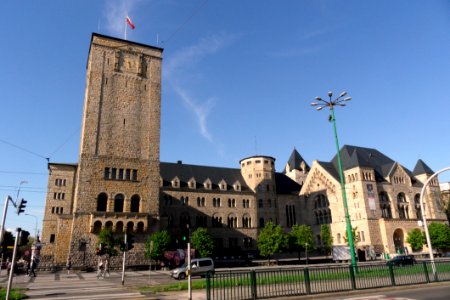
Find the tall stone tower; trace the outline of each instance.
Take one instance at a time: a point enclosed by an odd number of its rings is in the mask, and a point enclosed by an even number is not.
[[[128,265],[143,263],[144,242],[148,234],[157,229],[159,216],[159,194],[160,172],[159,166],[160,146],[161,76],[162,49],[93,33],[87,64],[86,86],[79,159],[75,179],[71,211],[64,214],[72,214],[72,222],[68,221],[66,216],[66,234],[56,232],[53,242],[57,244],[53,251],[53,261],[59,263],[64,262],[70,254],[75,264],[91,265],[96,260],[95,251],[99,231],[103,228],[109,228],[118,236],[126,232],[135,235],[135,248],[129,252]]]

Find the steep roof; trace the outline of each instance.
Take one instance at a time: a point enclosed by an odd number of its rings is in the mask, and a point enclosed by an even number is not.
[[[376,149],[348,145],[344,145],[340,151],[342,163],[342,166],[344,170],[350,169],[356,167],[365,167],[369,168],[374,169],[377,182],[378,181],[383,181],[385,177],[387,177],[396,164],[396,162]],[[334,174],[338,174],[336,178],[339,178],[338,168],[337,155],[335,155],[331,162],[333,165],[335,170]],[[410,177],[414,177],[413,173],[409,170],[403,167]]]
[[[176,163],[160,162],[160,173],[163,180],[163,186],[169,186],[171,181],[176,177],[180,180],[180,187],[186,187],[188,182],[191,178],[195,179],[199,188],[206,179],[210,179],[213,185],[213,189],[217,188],[218,184],[222,179],[226,181],[228,185],[232,185],[237,181],[239,181],[241,185],[241,190],[244,192],[251,192],[251,189],[247,186],[240,169],[194,165],[184,164],[180,162]],[[285,175],[280,173],[275,173],[275,179],[277,194],[298,194],[300,190],[301,186]]]
[[[415,167],[414,168],[413,173],[414,177],[415,175],[426,174],[430,174],[428,175],[434,174],[434,171],[424,162],[420,159],[417,162]]]
[[[309,171],[310,169],[310,167],[306,162],[295,148],[294,149],[289,158],[287,164],[289,166],[290,170],[302,170],[301,166],[302,162],[305,164],[305,171]],[[284,168],[283,172],[284,174],[286,170]]]

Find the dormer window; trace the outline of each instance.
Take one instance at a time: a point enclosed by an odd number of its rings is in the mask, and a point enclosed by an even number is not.
[[[241,191],[241,186],[239,182],[238,181],[233,184],[233,189],[236,191]]]
[[[188,185],[189,189],[195,189],[196,187],[196,182],[194,178],[193,178],[189,180]]]
[[[176,176],[171,182],[173,188],[179,188],[180,186],[180,182],[178,178]]]
[[[204,183],[204,185],[203,183],[205,189],[210,190],[212,189],[212,184],[210,179],[207,179]]]
[[[219,183],[219,186],[220,190],[225,191],[227,190],[227,182],[226,184],[225,180],[221,180]]]

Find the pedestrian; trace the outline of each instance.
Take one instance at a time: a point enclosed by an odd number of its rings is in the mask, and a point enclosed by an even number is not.
[[[109,265],[109,261],[108,257],[105,261],[104,265],[103,276],[105,279],[106,277],[107,274],[109,278],[110,276]]]
[[[67,271],[67,275],[70,275],[70,271],[72,266],[71,259],[69,256],[67,259],[66,265]]]
[[[26,272],[26,276],[29,276],[30,272],[31,264],[31,259],[27,261]]]
[[[10,260],[8,257],[6,263],[7,271],[7,275],[9,276],[11,269],[11,265],[12,265]]]
[[[31,277],[32,274],[35,278],[36,277],[35,268],[36,270],[37,264],[35,257],[34,256],[31,260],[30,271],[29,276]]]
[[[103,260],[99,257],[98,263],[97,276],[96,276],[98,280],[101,277],[103,277]]]

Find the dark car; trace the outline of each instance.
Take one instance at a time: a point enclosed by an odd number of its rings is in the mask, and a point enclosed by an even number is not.
[[[409,255],[400,255],[395,257],[386,263],[388,264],[386,265],[397,266],[414,265],[416,262],[415,258],[413,256]]]

